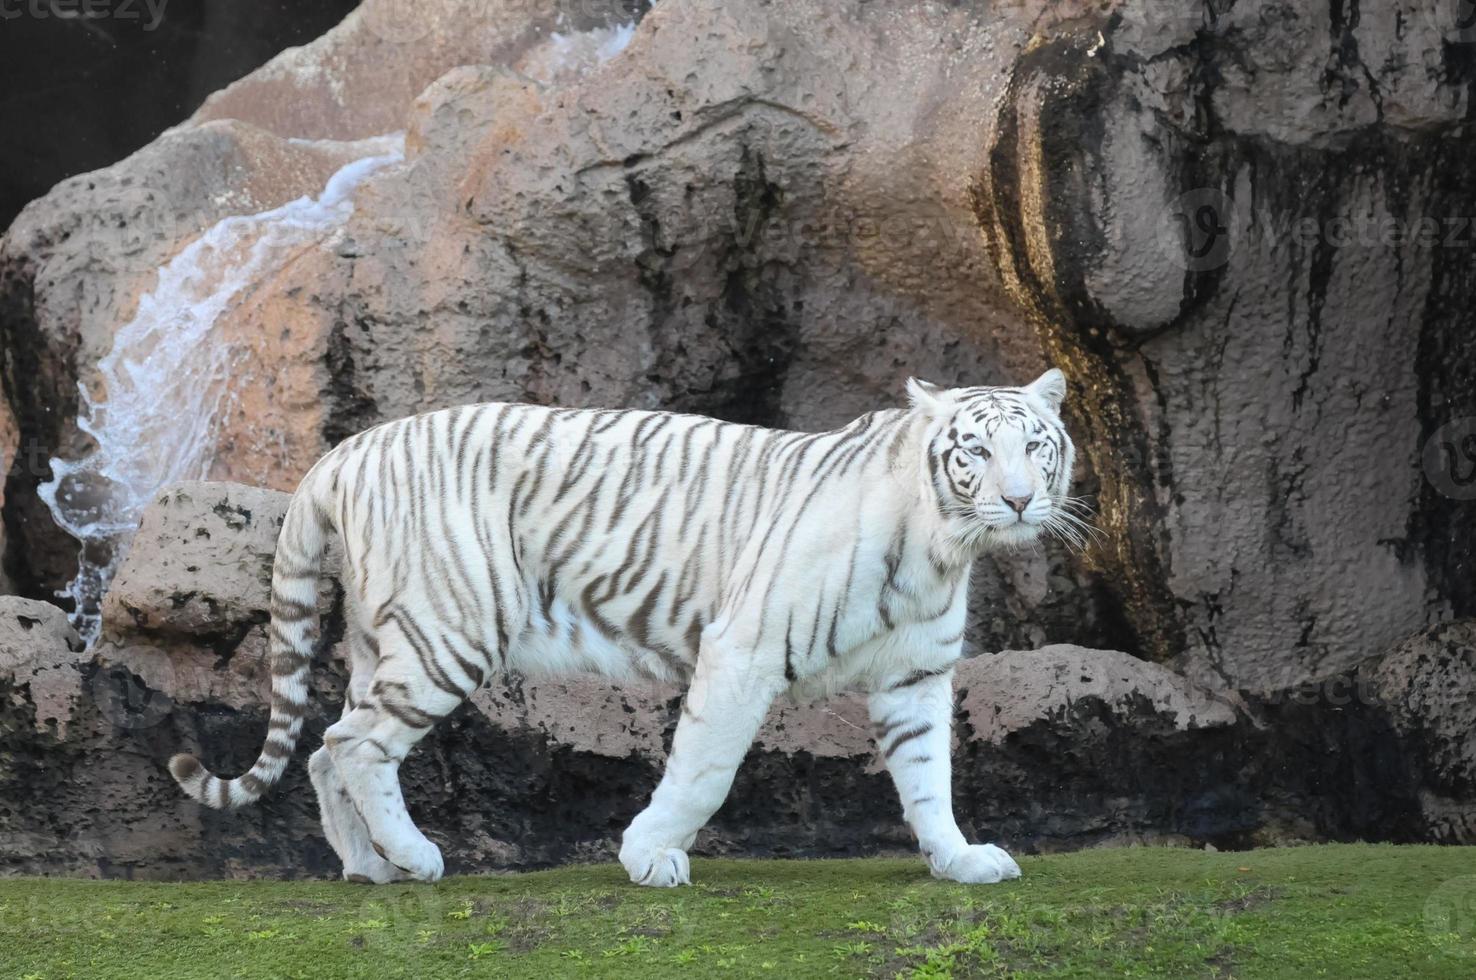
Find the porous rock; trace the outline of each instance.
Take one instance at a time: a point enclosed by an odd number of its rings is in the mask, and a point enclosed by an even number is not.
[[[1410,746],[1410,756],[1420,769],[1416,780],[1421,812],[1437,839],[1465,843],[1476,841],[1476,621],[1466,620],[1434,626],[1406,640],[1387,656],[1363,667],[1363,690],[1370,699],[1384,707],[1401,742]]]
[[[82,643],[60,608],[43,602],[12,596],[0,596],[0,679],[16,690],[25,688],[35,709],[34,723],[39,726],[53,725],[63,735],[80,691],[78,664],[82,659]]]
[[[266,621],[276,543],[291,496],[287,493],[222,482],[187,482],[165,488],[146,509],[102,608],[105,622],[112,629],[214,636],[238,632]],[[336,569],[336,546],[324,565],[329,574]]]

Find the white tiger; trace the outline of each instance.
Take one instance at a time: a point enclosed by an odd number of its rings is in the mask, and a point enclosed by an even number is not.
[[[479,686],[510,670],[531,676],[579,670],[689,684],[665,772],[649,803],[625,832],[618,857],[636,884],[667,887],[690,881],[687,849],[723,800],[772,699],[784,691],[805,699],[843,688],[866,689],[876,739],[932,874],[966,883],[1018,877],[1017,863],[999,846],[967,843],[951,811],[950,758],[953,665],[962,653],[970,563],[983,549],[1031,543],[1047,528],[1074,537],[1068,490],[1075,450],[1060,421],[1065,379],[1053,369],[1025,388],[940,388],[909,380],[910,408],[871,413],[836,431],[807,435],[662,412],[575,410],[500,403],[456,408],[384,424],[344,441],[312,467],[289,505],[275,558],[270,622],[271,720],[264,747],[249,773],[228,781],[209,774],[192,755],[174,756],[170,771],[190,796],[217,809],[251,803],[281,776],[301,730],[308,692],[317,581],[326,534],[342,538],[351,676],[344,711],[309,762],[326,834],[352,880],[439,879],[444,860],[406,813],[397,770],[411,748]]]

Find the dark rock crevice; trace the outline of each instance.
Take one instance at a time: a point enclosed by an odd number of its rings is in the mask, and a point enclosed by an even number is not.
[[[1441,139],[1426,148],[1430,178],[1438,187],[1431,193],[1449,216],[1464,216],[1468,224],[1465,241],[1433,250],[1431,279],[1421,318],[1416,357],[1421,441],[1417,455],[1426,473],[1409,524],[1408,538],[1417,544],[1434,591],[1460,618],[1476,615],[1476,487],[1476,310],[1471,302],[1476,293],[1476,185],[1467,169],[1476,151],[1476,137]]]
[[[14,584],[17,594],[51,601],[57,589],[76,573],[77,543],[56,525],[35,489],[52,478],[49,460],[75,441],[73,422],[79,405],[74,364],[75,345],[58,351],[38,325],[34,305],[34,269],[29,263],[0,263],[0,397],[10,406],[20,434],[17,454],[0,478],[4,480],[4,553],[0,555],[0,567]]]
[[[709,324],[722,331],[722,340],[736,362],[735,376],[724,380],[720,403],[713,413],[725,420],[778,428],[787,427],[781,401],[789,365],[795,354],[798,331],[787,308],[788,301],[771,281],[784,277],[767,254],[764,236],[771,222],[782,221],[785,196],[781,187],[767,176],[763,149],[741,144],[738,168],[732,180],[733,198],[733,228],[717,260],[719,269],[724,270],[720,307],[709,314]]]
[[[1165,527],[1157,497],[1146,489],[1156,484],[1152,446],[1137,416],[1138,384],[1117,353],[1125,345],[1107,313],[1085,287],[1084,263],[1106,247],[1084,204],[1094,193],[1088,183],[1101,170],[1082,158],[1083,148],[1102,141],[1103,103],[1111,99],[1117,86],[1100,62],[1086,57],[1085,39],[1070,37],[1041,45],[1017,63],[1002,105],[986,169],[973,187],[972,202],[992,258],[1013,298],[1022,304],[1052,360],[1066,371],[1072,387],[1067,403],[1068,422],[1099,484],[1098,525],[1107,533],[1105,542],[1093,546],[1085,560],[1102,571],[1135,634],[1130,648],[1156,660],[1169,659],[1184,647],[1167,588],[1166,551],[1158,529]],[[1041,101],[1036,118],[1024,118],[1027,88]],[[1070,243],[1042,255],[1043,241]],[[1023,172],[1021,160],[1032,161],[1032,168]]]
[[[769,175],[763,148],[741,139],[736,148],[736,170],[723,186],[706,190],[731,197],[731,213],[717,229],[689,229],[670,233],[662,228],[648,175],[626,174],[629,197],[639,216],[642,248],[636,259],[638,281],[650,302],[650,333],[659,353],[652,379],[670,390],[669,407],[736,422],[782,428],[790,424],[781,405],[789,367],[797,353],[802,300],[794,298],[805,271],[774,252],[766,238],[770,228],[785,221],[785,194],[779,180]],[[672,267],[679,257],[691,264],[697,243],[684,239],[695,232],[715,238],[711,256],[713,281],[710,295],[698,284],[676,280],[683,272]],[[687,197],[697,192],[688,186]]]
[[[335,320],[330,332],[324,358],[326,373],[322,396],[332,409],[324,413],[323,437],[330,447],[373,425],[381,417],[378,404],[357,369],[357,364],[365,355],[365,348],[372,344],[373,338],[369,323],[362,318],[356,319],[351,329],[347,318],[341,316]]]

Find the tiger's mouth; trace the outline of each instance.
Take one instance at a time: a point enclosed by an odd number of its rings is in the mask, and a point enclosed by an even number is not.
[[[999,521],[983,521],[990,538],[994,543],[1013,546],[1030,544],[1041,538],[1046,528],[1045,522],[1028,519],[1022,515],[1011,515],[1008,519]]]
[[[1059,540],[1073,550],[1085,550],[1091,540],[1102,538],[1101,532],[1088,521],[1090,511],[1086,503],[1077,498],[1065,497],[1052,497],[1018,512],[1008,508],[986,505],[975,508],[971,537],[983,538],[990,545],[1027,546],[1047,537]]]
[[[1038,495],[1022,509],[1005,505],[997,501],[976,503],[974,507],[974,518],[988,527],[991,531],[1004,532],[1022,527],[1032,529],[1035,534],[1050,524],[1054,509],[1049,499]]]

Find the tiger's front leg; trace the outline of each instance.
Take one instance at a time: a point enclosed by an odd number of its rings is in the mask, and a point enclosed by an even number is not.
[[[665,888],[690,883],[690,867],[686,852],[700,830],[724,801],[735,775],[776,694],[783,686],[782,669],[760,669],[760,660],[746,650],[733,650],[704,639],[695,674],[685,698],[664,773],[648,807],[637,816],[623,835],[619,858],[635,884]]]
[[[899,794],[905,816],[935,877],[970,883],[992,883],[1021,876],[1017,863],[1002,849],[991,844],[970,845],[957,826],[951,803],[951,726],[953,711],[953,670],[951,666],[941,673],[916,672],[887,679],[869,698],[869,711],[877,742]]]

